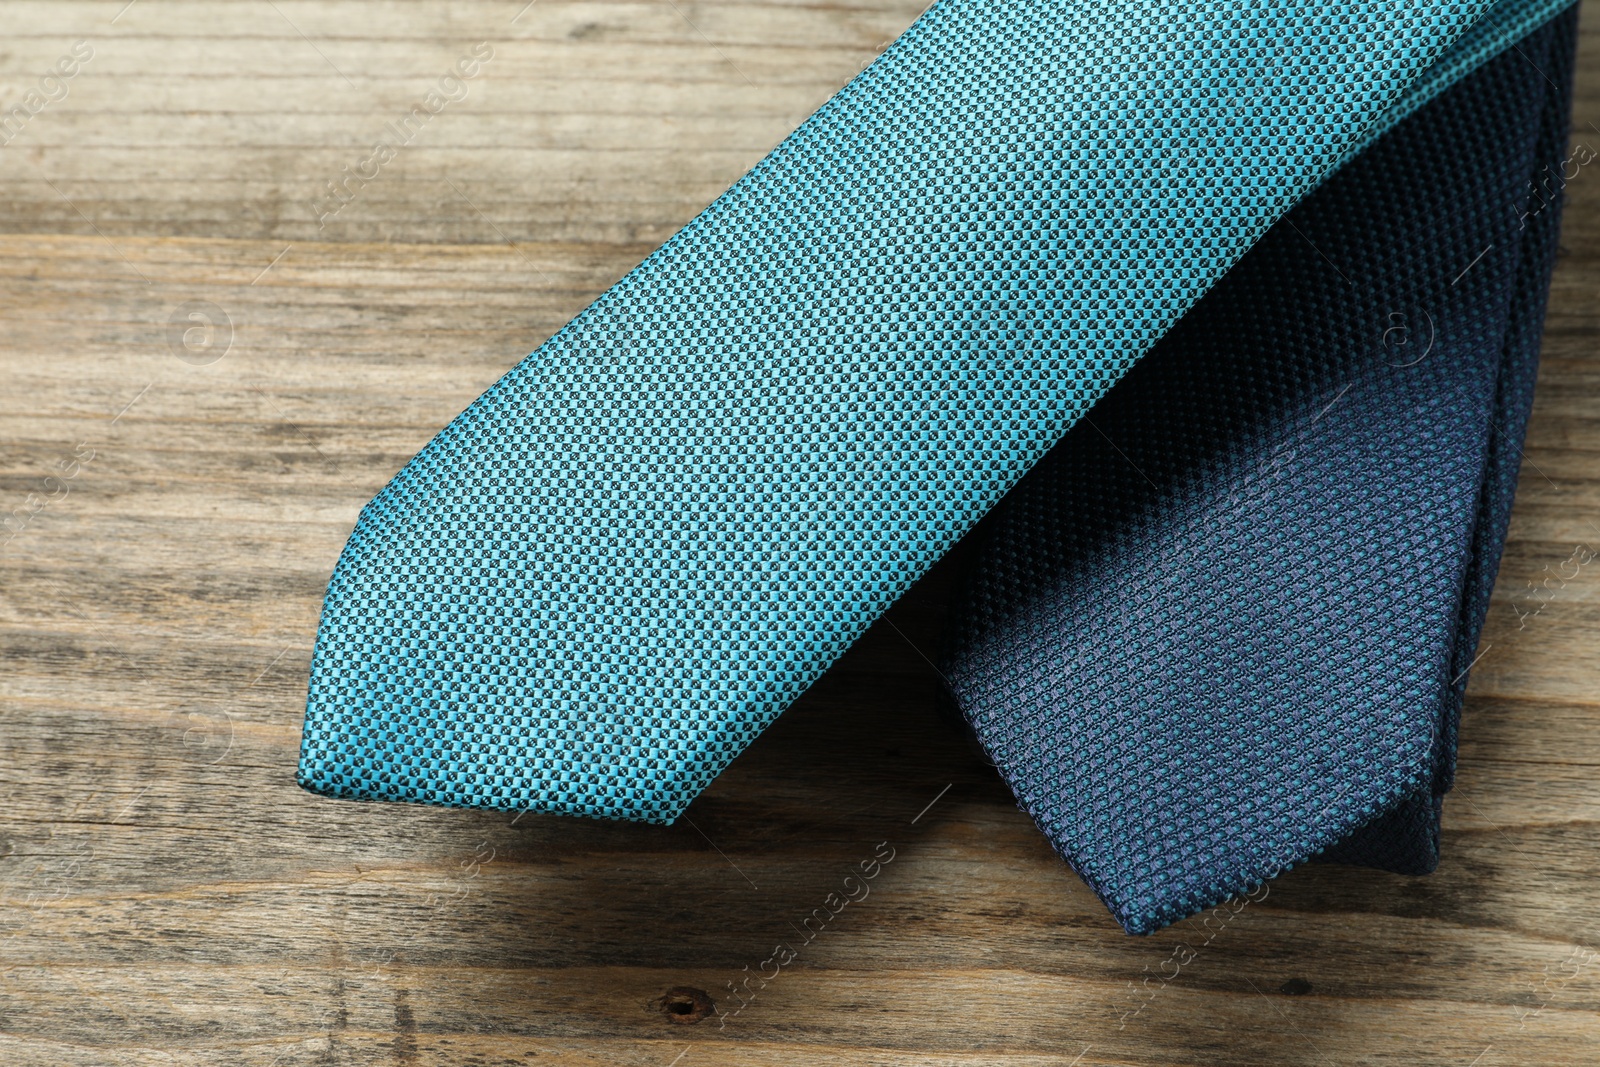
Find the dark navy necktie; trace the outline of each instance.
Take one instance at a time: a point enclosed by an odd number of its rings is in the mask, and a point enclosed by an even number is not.
[[[1555,211],[1527,212],[1533,169],[1556,154],[1566,31],[1541,28],[1566,0],[1344,5],[1182,3],[1016,4],[940,0],[886,53],[694,221],[454,420],[366,507],[334,571],[315,647],[299,781],[322,794],[668,822],[905,589],[1009,492],[988,531],[950,662],[955,697],[1025,806],[1130,929],[1148,929],[1333,845],[1373,863],[1389,848],[1417,867],[1447,780],[1459,683],[1446,677],[1470,646],[1497,560],[1528,394]],[[1419,167],[1443,181],[1455,208],[1422,189]],[[1512,67],[1542,64],[1537,87]]]
[[[1407,873],[1427,873],[1437,864],[1441,797],[1451,783],[1457,715],[1503,542],[1534,378],[1540,326],[1555,251],[1575,8],[1486,64],[1393,130],[1284,218],[998,507],[981,531],[942,671],[979,740],[1042,831],[1129,930],[1142,933],[1217,904],[1317,855]]]

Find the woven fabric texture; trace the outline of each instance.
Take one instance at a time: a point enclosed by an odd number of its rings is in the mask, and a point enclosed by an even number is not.
[[[1009,495],[980,530],[942,667],[958,706],[1026,811],[1129,931],[1143,933],[1224,901],[1313,856],[1421,874],[1437,865],[1441,797],[1453,776],[1456,718],[1503,543],[1536,369],[1540,326],[1555,252],[1576,13],[1572,8],[1426,103],[1289,213]]]
[[[1490,3],[1012,3],[940,0],[896,43],[709,208],[458,416],[365,508],[332,576],[313,659],[299,777],[304,787],[334,796],[551,811],[667,823],[1005,492],[1290,208],[1361,148],[1397,106],[1405,111],[1506,44],[1508,29],[1553,5],[1546,0],[1505,0],[1476,34]]]

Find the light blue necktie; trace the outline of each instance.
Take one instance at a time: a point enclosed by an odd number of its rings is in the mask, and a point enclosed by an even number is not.
[[[1366,147],[1566,5],[1566,0],[1399,4],[996,3],[941,0],[876,61],[699,216],[453,420],[364,510],[331,579],[313,662],[299,780],[310,790],[341,796],[671,822],[700,790],[992,506],[1288,211]]]

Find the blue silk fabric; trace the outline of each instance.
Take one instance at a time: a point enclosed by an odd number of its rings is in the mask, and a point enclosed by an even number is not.
[[[1233,896],[1313,856],[1413,874],[1438,864],[1441,799],[1452,783],[1458,714],[1506,532],[1535,377],[1540,330],[1557,241],[1575,9],[1482,66],[1354,160],[1276,225],[998,507],[980,530],[943,667],[957,704],[1026,811],[1129,931],[1147,932]]]

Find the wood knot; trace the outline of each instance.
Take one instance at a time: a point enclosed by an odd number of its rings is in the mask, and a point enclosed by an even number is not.
[[[1303,978],[1297,977],[1288,980],[1280,986],[1280,992],[1285,995],[1298,996],[1310,993],[1313,987],[1309,981]]]
[[[657,1000],[656,1004],[669,1021],[679,1024],[688,1024],[697,1023],[711,1014],[714,1009],[714,1002],[707,992],[693,987],[680,986],[669,989]]]

